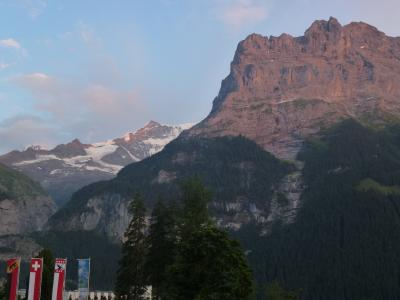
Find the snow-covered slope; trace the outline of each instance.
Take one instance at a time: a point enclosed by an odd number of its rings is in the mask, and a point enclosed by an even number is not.
[[[109,179],[117,174],[120,169],[131,163],[139,161],[162,150],[164,146],[174,139],[184,130],[190,128],[193,124],[171,125],[162,125],[153,121],[151,121],[142,128],[134,132],[129,132],[121,137],[103,142],[91,144],[83,144],[77,138],[69,143],[60,145],[50,150],[45,150],[38,147],[30,147],[24,151],[13,151],[0,157],[1,162],[17,170],[21,171],[42,184],[59,206],[65,203],[73,192],[83,186],[96,181]]]

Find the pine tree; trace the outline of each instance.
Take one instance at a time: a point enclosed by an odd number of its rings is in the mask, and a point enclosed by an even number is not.
[[[154,208],[152,214],[148,239],[149,249],[147,260],[146,269],[149,281],[152,287],[152,293],[153,299],[161,299],[163,294],[163,284],[165,281],[166,271],[167,267],[173,263],[175,258],[177,237],[176,232],[176,221],[175,208],[173,204],[167,207],[161,199],[159,199]]]
[[[146,212],[142,197],[138,194],[136,194],[132,202],[130,203],[129,210],[133,217],[125,233],[125,241],[122,247],[122,257],[117,275],[117,280],[115,288],[115,291],[118,296],[125,296],[130,300],[136,300],[143,299],[143,296],[146,291],[146,282],[147,284],[145,269],[147,250],[147,246],[145,232],[146,227],[145,218]]]
[[[52,253],[50,249],[45,248],[40,251],[37,257],[43,258],[43,269],[42,278],[41,299],[44,300],[51,300],[52,296],[53,275],[54,265],[55,261]]]
[[[180,201],[182,206],[182,210],[180,218],[180,234],[182,239],[189,235],[193,232],[197,230],[202,226],[209,224],[211,224],[211,219],[208,212],[208,204],[211,199],[211,192],[204,186],[202,182],[198,177],[188,179],[181,184],[181,194]]]
[[[185,300],[189,299],[204,300],[217,300],[221,299],[240,300],[251,299],[253,286],[251,273],[242,250],[239,243],[229,238],[228,234],[212,226],[208,225],[202,227],[194,232],[186,239],[181,241],[179,245],[179,252],[175,262],[168,270],[167,286],[168,290],[166,296],[162,299],[171,300]]]

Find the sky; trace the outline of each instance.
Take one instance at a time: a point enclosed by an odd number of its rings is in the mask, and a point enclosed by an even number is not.
[[[248,35],[254,32],[267,36],[273,35],[277,36],[284,32],[297,36],[302,35],[314,20],[335,17],[344,25],[352,21],[365,21],[392,36],[400,36],[399,0],[218,0],[0,0],[0,154],[14,149],[21,150],[31,145],[40,145],[48,148],[77,138],[86,143],[97,142],[117,137],[141,127],[151,119],[164,124],[176,124],[199,121],[207,116],[220,86],[221,80],[228,75],[231,61],[238,43]]]

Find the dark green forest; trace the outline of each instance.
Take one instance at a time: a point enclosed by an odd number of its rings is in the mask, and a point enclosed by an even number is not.
[[[259,240],[252,230],[253,240],[248,237],[249,228],[235,234],[244,241],[253,250],[248,257],[261,291],[267,283],[277,282],[287,290],[295,291],[300,299],[348,300],[353,299],[400,299],[400,152],[400,130],[396,126],[381,130],[367,128],[354,121],[349,120],[329,130],[320,138],[309,141],[299,155],[299,159],[305,161],[304,178],[307,187],[302,196],[302,207],[299,212],[295,223],[288,226],[276,225],[270,236]]]
[[[0,163],[0,200],[7,199],[19,199],[23,197],[33,197],[37,196],[46,195],[46,193],[42,187],[27,176],[8,167]]]

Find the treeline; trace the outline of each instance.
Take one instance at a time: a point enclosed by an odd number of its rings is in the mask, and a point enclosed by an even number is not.
[[[125,234],[125,241],[122,247],[122,257],[117,275],[117,280],[115,291],[118,296],[124,296],[130,299],[142,299],[148,286],[152,286],[153,299],[173,300],[204,299],[233,299],[241,300],[250,299],[253,295],[253,286],[251,272],[246,262],[245,256],[238,242],[229,238],[228,234],[216,228],[209,215],[207,205],[211,198],[211,193],[206,189],[197,177],[184,182],[181,186],[179,196],[166,204],[161,198],[156,204],[153,210],[149,226],[147,226],[145,218],[146,212],[143,199],[138,193],[129,206],[133,217]]]

